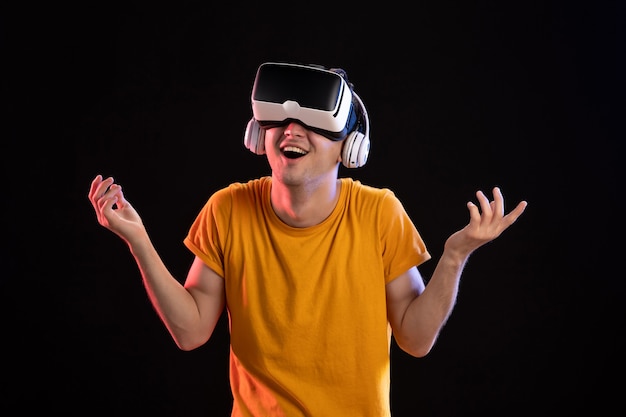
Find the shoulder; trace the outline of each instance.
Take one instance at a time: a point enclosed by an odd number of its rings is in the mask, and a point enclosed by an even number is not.
[[[252,179],[246,182],[234,182],[218,190],[211,196],[211,200],[215,201],[216,200],[222,201],[225,199],[235,200],[249,196],[262,195],[265,189],[271,185],[271,177],[262,177],[260,178]]]
[[[388,215],[399,211],[403,211],[402,204],[391,189],[384,187],[378,187],[366,184],[360,181],[349,178],[342,178],[342,185],[346,191],[345,193],[346,203],[354,209],[361,213],[366,212],[381,215]]]
[[[371,199],[383,201],[390,199],[396,199],[395,194],[388,188],[382,187],[378,187],[362,183],[361,181],[350,178],[342,178],[342,185],[346,188],[349,198],[354,199]]]
[[[207,200],[202,210],[204,212],[213,213],[213,216],[222,217],[230,217],[235,208],[245,209],[250,206],[255,206],[263,201],[263,195],[269,194],[269,191],[263,191],[267,188],[269,190],[270,181],[270,177],[262,177],[257,179],[253,179],[246,182],[234,182],[215,191]]]

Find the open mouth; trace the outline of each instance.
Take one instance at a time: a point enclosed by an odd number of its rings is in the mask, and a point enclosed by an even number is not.
[[[289,159],[296,159],[301,157],[307,154],[307,151],[304,150],[300,148],[292,146],[288,146],[284,148],[283,147],[282,152],[285,157]]]

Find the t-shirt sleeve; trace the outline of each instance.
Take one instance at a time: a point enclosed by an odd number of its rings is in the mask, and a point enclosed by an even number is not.
[[[203,207],[193,222],[183,242],[188,249],[219,275],[224,277],[224,254],[223,250],[229,223],[232,201],[228,189],[218,190],[218,191],[212,195]]]
[[[379,227],[382,244],[382,254],[385,267],[385,282],[388,283],[413,266],[418,266],[431,258],[422,237],[400,201],[393,192],[388,191],[383,198],[381,214],[379,218]]]

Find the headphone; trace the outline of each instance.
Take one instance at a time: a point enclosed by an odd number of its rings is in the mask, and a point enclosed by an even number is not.
[[[369,137],[369,120],[367,111],[361,99],[356,93],[352,92],[354,98],[353,105],[358,104],[356,128],[345,138],[342,150],[342,164],[348,168],[357,168],[361,167],[366,163],[369,153],[370,144]],[[244,135],[244,144],[249,150],[258,155],[265,155],[265,148],[264,144],[265,138],[265,131],[253,117],[248,123]]]

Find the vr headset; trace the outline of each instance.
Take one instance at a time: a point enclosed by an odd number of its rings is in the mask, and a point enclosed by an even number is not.
[[[352,104],[352,91],[344,78],[338,73],[322,68],[294,64],[266,63],[259,66],[252,92],[252,109],[254,117],[261,127],[267,128],[283,125],[292,120],[297,120],[310,129],[315,131],[332,140],[343,140],[356,124],[356,117]]]
[[[362,102],[342,75],[343,70],[330,70],[319,66],[269,62],[263,64],[258,68],[251,95],[253,117],[248,124],[243,143],[252,151],[258,154],[264,154],[264,129],[286,125],[292,121],[297,121],[309,129],[333,141],[347,140],[344,146],[344,166],[357,167],[365,163],[369,149],[369,123],[366,110]],[[351,161],[345,161],[347,156]]]

